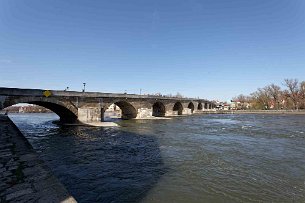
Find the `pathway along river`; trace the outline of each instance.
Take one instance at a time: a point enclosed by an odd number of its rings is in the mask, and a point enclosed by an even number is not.
[[[170,120],[145,120],[119,121],[121,128],[95,128],[74,126],[66,127],[59,127],[51,122],[58,117],[53,114],[12,114],[10,116],[48,165],[76,199],[80,202],[191,202],[305,202],[305,115],[206,115],[174,118]]]

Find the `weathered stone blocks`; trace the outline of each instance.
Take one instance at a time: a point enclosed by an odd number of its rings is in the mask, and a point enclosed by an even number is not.
[[[46,203],[51,202],[76,202],[74,198],[70,196],[64,187],[52,174],[43,161],[39,160],[37,155],[26,140],[21,133],[9,119],[7,116],[0,115],[0,144],[1,148],[0,157],[0,202],[42,202]],[[43,191],[36,185],[44,185]]]

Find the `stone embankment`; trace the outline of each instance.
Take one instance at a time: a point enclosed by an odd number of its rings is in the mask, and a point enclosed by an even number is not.
[[[26,139],[10,119],[6,116],[0,115],[0,203],[13,202],[27,202],[56,203],[60,202],[71,203],[76,203],[75,199],[69,194],[65,188],[51,172],[42,160],[40,160],[37,153],[33,149]]]

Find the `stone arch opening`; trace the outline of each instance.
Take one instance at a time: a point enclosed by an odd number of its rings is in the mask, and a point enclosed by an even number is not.
[[[105,112],[108,114],[112,111],[115,116],[113,117],[110,116],[110,118],[120,118],[124,120],[132,119],[137,117],[137,111],[132,104],[129,103],[125,101],[119,101],[110,105]],[[105,117],[105,113],[104,114],[104,119]]]
[[[163,117],[165,116],[165,112],[166,112],[164,104],[160,102],[157,102],[153,104],[153,111],[152,115],[156,117]]]
[[[122,111],[120,107],[114,103],[110,105],[103,113],[102,120],[108,120],[120,118],[122,117]]]
[[[21,103],[26,104],[31,104],[43,107],[50,110],[51,111],[58,115],[60,119],[60,123],[73,123],[77,122],[77,115],[69,109],[59,104],[54,103],[50,102],[42,101],[27,101],[25,102],[20,102],[12,103],[7,105],[6,104],[4,109],[8,109],[7,108]]]
[[[191,101],[188,105],[188,108],[191,109],[191,113],[193,113],[195,108],[193,103]]]
[[[203,108],[203,107],[202,103],[198,103],[198,107],[197,108],[198,110],[202,110]]]
[[[208,104],[206,102],[204,105],[204,109],[207,109],[208,108]]]
[[[183,109],[183,107],[181,103],[179,102],[177,102],[174,104],[173,111],[175,111],[179,114],[177,115],[182,115]]]

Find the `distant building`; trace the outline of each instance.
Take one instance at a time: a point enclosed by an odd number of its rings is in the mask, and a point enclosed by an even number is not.
[[[231,100],[230,109],[233,110],[245,110],[250,108],[251,106],[252,105],[248,102],[243,102],[235,100]]]
[[[231,109],[230,104],[229,104],[226,102],[215,101],[216,105],[216,109],[219,110],[230,110]]]

